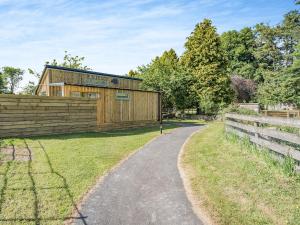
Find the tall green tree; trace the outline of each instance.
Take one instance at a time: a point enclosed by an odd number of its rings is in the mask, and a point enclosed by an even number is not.
[[[128,73],[133,76],[143,78],[142,88],[150,90],[161,91],[162,93],[162,99],[163,109],[166,111],[183,110],[186,108],[191,107],[192,101],[191,81],[192,77],[179,65],[179,61],[178,57],[176,53],[173,49],[168,50],[170,51],[166,51],[159,57],[154,58],[151,63],[145,66],[140,66],[137,71],[132,71]]]
[[[14,94],[15,94],[16,90],[19,86],[20,83],[23,78],[24,72],[22,69],[18,68],[10,67],[7,66],[2,68],[2,75],[6,84],[7,84],[8,88],[7,88],[9,93]]]
[[[256,37],[256,41],[257,47],[255,52],[255,56],[258,61],[259,65],[259,69],[258,73],[265,71],[278,71],[282,69],[283,54],[280,48],[279,49],[280,37],[280,30],[276,27],[272,27],[268,25],[262,23],[255,25]]]
[[[272,29],[272,32],[267,32],[264,30],[261,32],[262,36],[269,37],[264,42],[262,47],[264,48],[265,52],[269,51],[269,54],[265,54],[263,62],[267,60],[276,66],[265,67],[263,72],[264,76],[264,82],[259,85],[258,92],[258,100],[265,105],[273,105],[283,103],[294,104],[300,106],[299,95],[300,97],[300,74],[299,67],[300,61],[299,57],[300,53],[299,45],[296,47],[300,39],[300,15],[299,11],[295,10],[286,14],[282,22],[277,26],[272,28],[268,27],[267,31]],[[258,49],[258,52],[262,49]]]
[[[259,86],[258,91],[258,100],[262,103],[266,105],[274,105],[278,104],[283,103],[293,104],[300,107],[300,43],[295,50],[294,55],[294,61],[292,66],[285,69],[279,72],[268,72],[270,73],[267,77],[264,83]]]
[[[215,114],[222,106],[231,102],[232,98],[232,91],[230,87],[230,79],[226,72],[226,68],[227,64],[225,55],[221,45],[221,41],[219,36],[216,31],[216,29],[212,24],[211,20],[205,19],[204,21],[196,25],[195,29],[187,39],[185,46],[186,50],[181,58],[182,65],[193,75],[195,83],[193,84],[193,88],[197,94],[199,104],[203,112],[210,114]]]
[[[294,10],[284,15],[284,17],[283,22],[278,26],[280,38],[280,48],[283,54],[283,67],[287,67],[291,65],[292,65],[293,61],[293,55],[292,55],[295,50],[296,45],[298,44],[298,40],[300,39],[300,14],[298,10]]]
[[[247,27],[239,31],[234,30],[225,32],[221,35],[221,41],[226,57],[228,61],[228,73],[232,76],[240,76],[246,78],[246,79],[259,80],[260,78],[255,77],[257,67],[257,63],[256,59],[254,55],[256,45],[254,32],[251,28]]]

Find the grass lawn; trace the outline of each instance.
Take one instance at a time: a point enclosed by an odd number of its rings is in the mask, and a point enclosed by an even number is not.
[[[188,174],[194,194],[205,210],[212,218],[216,224],[241,225],[267,224],[289,224],[293,225],[300,224],[300,176],[288,176],[283,172],[283,168],[276,163],[264,154],[253,150],[247,149],[237,142],[229,141],[225,136],[223,123],[216,122],[209,124],[208,128],[194,135],[186,146],[183,158],[183,166]]]
[[[103,133],[90,133],[59,135],[43,137],[20,139],[6,139],[1,142],[0,165],[0,224],[45,224],[49,225],[56,224],[61,224],[70,216],[75,205],[95,183],[99,177],[103,175],[120,161],[153,138],[159,135],[159,129],[153,127]],[[170,129],[176,127],[170,125],[163,128]]]

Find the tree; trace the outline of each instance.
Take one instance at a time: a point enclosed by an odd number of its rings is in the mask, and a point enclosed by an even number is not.
[[[232,30],[232,31],[225,32],[221,35],[221,39],[222,47],[226,55],[226,59],[228,60],[228,66],[227,70],[230,75],[238,75],[243,77],[247,79],[259,80],[259,77],[255,77],[257,66],[257,62],[254,53],[256,45],[255,40],[255,35],[252,29],[247,27],[239,31]]]
[[[265,71],[278,71],[282,69],[282,66],[283,54],[280,48],[279,49],[280,37],[280,30],[276,27],[272,27],[268,25],[261,23],[256,25],[255,29],[256,33],[256,41],[257,47],[255,52],[255,56],[257,59],[259,64],[260,70],[258,70],[258,72]]]
[[[22,91],[21,93],[25,95],[34,95],[35,93],[36,87],[37,89],[37,84],[33,81],[29,81],[26,86],[24,86]],[[30,68],[28,68],[28,70],[29,74],[33,76],[39,80],[41,77],[41,73],[38,72]]]
[[[25,87],[24,86],[22,91],[21,93],[25,95],[34,95],[35,93],[36,87],[37,87],[35,83],[31,81],[29,81],[27,85]]]
[[[6,92],[6,87],[4,78],[2,73],[0,71],[0,94],[2,94]]]
[[[181,58],[182,65],[193,75],[195,82],[193,85],[193,89],[197,94],[197,98],[201,108],[205,113],[214,114],[224,105],[230,103],[232,98],[232,91],[230,87],[230,81],[229,77],[226,73],[226,64],[225,55],[221,45],[221,40],[210,20],[206,19],[201,23],[197,24],[194,30],[188,38],[185,44],[186,51],[184,53]]]
[[[259,86],[258,91],[258,100],[262,103],[266,105],[275,105],[281,103],[285,103],[297,105],[299,108],[300,104],[300,45],[299,43],[294,54],[294,61],[292,66],[285,69],[279,72],[270,72],[266,79],[264,83]]]
[[[259,102],[265,105],[274,105],[283,103],[292,104],[300,106],[300,79],[299,72],[286,70],[278,73],[274,72],[270,72],[269,76],[266,78],[265,83],[259,85],[258,90],[258,98]]]
[[[278,52],[274,55],[264,56],[270,59],[274,62],[276,62],[276,67],[272,68],[269,68],[263,72],[265,81],[258,86],[258,100],[262,103],[268,105],[273,105],[282,103],[293,104],[300,106],[300,64],[300,48],[299,44],[300,34],[300,16],[299,11],[295,10],[286,14],[282,23],[274,28],[273,29],[273,37],[269,36],[268,41],[273,41],[273,45],[274,46],[265,51]],[[297,43],[299,47],[296,47]]]
[[[284,15],[284,19],[282,23],[278,28],[280,33],[280,48],[283,53],[283,59],[284,57],[283,66],[286,67],[292,65],[293,61],[293,53],[300,37],[300,14],[298,10],[294,10]]]
[[[85,57],[73,56],[66,51],[65,50],[65,55],[62,63],[60,63],[55,59],[54,59],[50,62],[48,61],[44,64],[48,65],[59,66],[71,68],[76,69],[91,70],[90,68],[84,65],[83,64]],[[35,90],[37,87],[37,86],[34,81],[29,81],[29,82],[23,89],[22,94],[26,94],[29,95],[34,94]],[[40,79],[42,74],[41,72],[38,72],[33,69],[29,68],[28,69],[29,74],[33,76],[38,79]]]
[[[37,78],[38,79],[42,78],[41,77],[41,73],[38,72],[30,68],[28,68],[28,70],[29,74],[30,74]]]
[[[128,73],[136,77],[143,78],[142,88],[150,90],[161,91],[162,93],[162,106],[165,111],[183,110],[191,106],[191,96],[192,94],[190,86],[191,86],[191,76],[185,72],[179,64],[179,60],[176,52],[172,49],[168,50],[170,51],[165,51],[160,57],[156,57],[149,65],[143,66],[138,67],[137,71],[133,71]]]
[[[128,72],[128,76],[131,77],[138,77],[139,75],[139,73],[137,71],[131,70]]]
[[[85,57],[73,56],[66,51],[64,56],[63,61],[64,62],[60,63],[55,59],[54,59],[50,62],[47,61],[46,64],[52,65],[55,66],[59,66],[71,68],[75,69],[90,70],[91,70],[90,68],[82,64],[84,63]]]
[[[235,100],[240,103],[245,102],[249,102],[254,99],[254,97],[256,93],[256,88],[257,90],[256,84],[253,80],[244,78],[239,76],[232,76],[231,79],[231,85],[235,93]]]
[[[9,67],[7,66],[2,68],[2,72],[4,79],[8,86],[9,93],[14,94],[15,94],[15,92],[18,87],[20,82],[23,78],[24,71],[19,68]]]

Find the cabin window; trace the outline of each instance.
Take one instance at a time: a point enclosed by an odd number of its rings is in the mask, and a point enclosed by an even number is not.
[[[130,99],[129,94],[130,93],[118,92],[116,94],[116,100],[118,100],[125,101],[123,100],[128,101]]]
[[[43,91],[38,94],[41,96],[46,96],[46,91]]]
[[[83,94],[82,92],[82,97],[91,98],[93,99],[101,97],[99,95],[99,93],[91,92],[84,92]]]
[[[71,97],[79,97],[77,98],[81,97],[81,92],[71,92]]]

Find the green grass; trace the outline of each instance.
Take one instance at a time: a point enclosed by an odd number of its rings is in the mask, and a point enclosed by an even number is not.
[[[32,156],[32,161],[4,160],[1,153],[0,160],[0,224],[45,224],[49,225],[56,224],[61,224],[70,216],[75,205],[95,183],[99,177],[103,175],[120,161],[153,138],[159,135],[159,129],[153,127],[103,133],[89,133],[62,135],[22,139],[8,139],[1,141],[2,149],[6,146],[10,146],[14,145],[16,149],[23,149],[27,156],[30,148]],[[176,127],[168,125],[164,129],[170,129]]]
[[[199,120],[185,119],[164,119],[163,122],[163,124],[185,124],[198,125],[202,125],[207,123],[207,122],[203,120]]]
[[[183,160],[184,165],[187,169],[194,193],[201,201],[203,206],[217,224],[239,225],[242,224],[287,224],[294,225],[299,224],[300,218],[300,180],[299,176],[288,176],[285,171],[287,169],[285,163],[282,165],[271,158],[269,153],[258,151],[245,143],[228,139],[224,133],[224,127],[223,123],[216,122],[209,124],[208,128],[192,137],[187,145]]]

